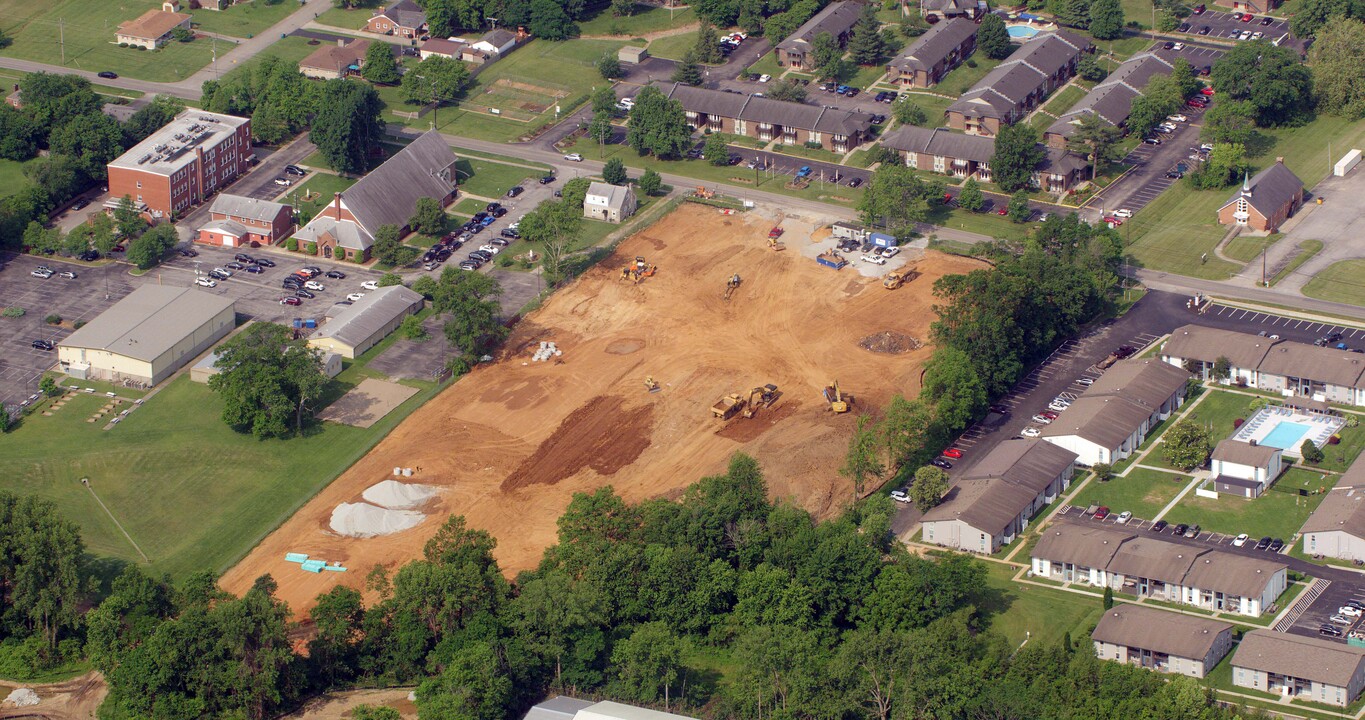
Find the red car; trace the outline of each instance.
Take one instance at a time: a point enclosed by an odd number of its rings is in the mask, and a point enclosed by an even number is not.
[[[1093,515],[1096,520],[1102,520],[1108,516],[1111,510],[1106,506],[1100,506]]]
[[[1207,107],[1207,104],[1198,100],[1192,99],[1186,103],[1188,107],[1202,109]]]
[[[769,238],[778,238],[784,233],[784,229],[780,227],[773,227],[769,233]]]
[[[954,200],[954,196],[950,193],[944,193],[942,201],[945,204],[950,204]]]
[[[1200,91],[1201,94],[1205,96],[1213,96],[1215,93],[1215,89],[1209,86],[1204,86]]]
[[[1115,217],[1111,216],[1103,217],[1103,222],[1111,225],[1116,227],[1122,225],[1123,223],[1122,219]]]
[[[292,296],[288,296],[279,298],[279,303],[282,305],[297,306],[302,304],[302,300],[300,298]]]
[[[1008,211],[1008,207],[1002,207],[1002,208],[998,210],[996,214],[1002,216],[1007,215]]]
[[[942,452],[943,456],[954,459],[960,459],[963,455],[960,449],[949,447]]]
[[[1059,418],[1059,413],[1052,411],[1046,411],[1039,413],[1042,415],[1050,419],[1051,420],[1055,420]]]
[[[1255,17],[1251,14],[1244,14],[1241,19],[1242,22],[1247,23],[1251,22]]]

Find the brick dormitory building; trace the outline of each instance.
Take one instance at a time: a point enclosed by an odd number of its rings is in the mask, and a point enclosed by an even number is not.
[[[783,101],[751,95],[704,89],[676,83],[668,91],[668,98],[681,101],[689,123],[699,130],[708,130],[756,138],[765,141],[778,140],[786,144],[816,143],[835,152],[845,152],[856,147],[866,139],[872,126],[871,116],[864,113]]]
[[[114,206],[125,196],[131,199],[135,207],[154,220],[168,218],[197,204],[233,181],[248,168],[253,159],[250,119],[190,109],[182,112],[164,126],[108,164],[109,203]]]

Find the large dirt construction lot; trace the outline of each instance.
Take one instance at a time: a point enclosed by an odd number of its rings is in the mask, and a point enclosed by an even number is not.
[[[732,453],[743,450],[761,461],[773,496],[788,498],[817,514],[831,514],[853,497],[852,484],[837,474],[859,412],[876,412],[896,393],[915,395],[929,346],[899,354],[871,352],[859,342],[886,331],[923,339],[932,319],[932,283],[940,276],[981,267],[975,261],[931,252],[916,265],[922,276],[894,292],[849,267],[837,272],[818,265],[792,248],[780,253],[767,249],[770,216],[722,216],[713,208],[685,205],[621,244],[617,252],[518,323],[502,357],[477,369],[410,416],[393,433],[268,537],[222,579],[225,588],[241,594],[259,574],[273,573],[281,595],[296,611],[307,612],[316,596],[339,583],[358,588],[376,563],[393,568],[420,555],[422,546],[447,516],[456,513],[498,538],[497,558],[508,575],[534,566],[556,538],[556,520],[575,493],[610,484],[628,500],[673,496],[697,478],[722,471]],[[424,508],[429,517],[413,530],[366,540],[337,536],[327,526],[337,503],[359,501],[364,488],[387,478],[398,466],[419,468],[411,481],[441,487],[442,495]],[[772,407],[723,423],[709,409],[722,396],[769,383],[778,385],[781,395]],[[284,560],[285,552],[300,552],[346,565],[350,572],[311,574]],[[834,378],[856,399],[855,412],[835,416],[821,397],[821,388]],[[636,284],[620,279],[620,269],[638,255],[658,266],[658,273]],[[788,218],[786,245],[809,243],[815,224]],[[561,362],[531,362],[540,341],[553,341],[562,350]],[[729,301],[723,299],[727,279],[738,272],[744,281]],[[649,394],[643,381],[652,375],[663,388]]]

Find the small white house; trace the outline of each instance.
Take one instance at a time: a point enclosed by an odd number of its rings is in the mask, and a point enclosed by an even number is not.
[[[495,57],[505,54],[515,48],[517,39],[516,33],[502,29],[497,29],[489,32],[482,36],[480,40],[472,44],[472,48]]]
[[[1279,475],[1283,466],[1281,450],[1270,446],[1230,439],[1225,439],[1217,445],[1211,457],[1211,468],[1218,492],[1250,498],[1258,497]]]
[[[637,207],[636,198],[630,186],[619,186],[601,182],[592,182],[584,199],[583,212],[585,218],[615,223],[620,223],[633,214]]]

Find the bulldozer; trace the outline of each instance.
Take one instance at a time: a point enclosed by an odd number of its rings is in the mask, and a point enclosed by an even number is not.
[[[728,301],[740,285],[742,281],[739,275],[735,273],[728,279],[725,291],[723,295],[723,300]]]
[[[724,396],[710,408],[714,416],[722,420],[729,420],[747,407],[747,401],[745,397],[738,393],[732,393]]]
[[[777,397],[777,385],[769,383],[763,386],[753,388],[750,392],[742,413],[745,418],[752,418],[757,410],[761,407],[766,408],[770,407]]]
[[[854,403],[854,399],[852,395],[843,394],[837,380],[833,380],[830,385],[824,388],[822,392],[824,398],[829,404],[832,411],[837,414],[847,413]]]
[[[646,388],[649,393],[656,393],[660,391],[660,384],[651,376],[647,376],[644,382]]]
[[[713,199],[715,194],[713,190],[709,190],[703,186],[696,186],[694,193],[694,197],[701,199]]]

